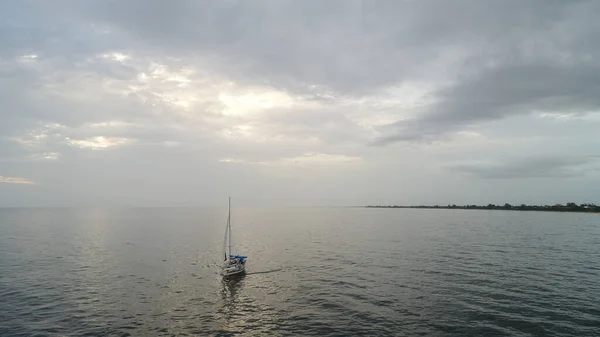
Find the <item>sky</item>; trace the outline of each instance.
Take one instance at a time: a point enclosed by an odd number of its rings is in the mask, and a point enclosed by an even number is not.
[[[459,0],[453,1],[257,0],[243,1],[81,0],[31,1],[0,1],[0,206],[58,207],[85,206],[225,206],[229,195],[239,206],[325,206],[393,204],[539,204],[600,202],[600,26],[598,1],[513,0],[501,1]]]

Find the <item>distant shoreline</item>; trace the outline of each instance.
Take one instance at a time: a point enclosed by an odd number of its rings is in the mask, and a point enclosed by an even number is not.
[[[362,207],[369,208],[397,208],[420,209],[453,209],[476,210],[498,210],[527,211],[550,212],[566,212],[589,213],[600,213],[600,206],[596,206],[595,204],[584,204],[578,205],[574,203],[568,203],[565,205],[560,204],[552,205],[516,205],[506,204],[502,205],[488,204],[487,206],[471,205],[449,205],[445,206],[437,205],[422,205],[414,206],[392,205],[368,205]]]

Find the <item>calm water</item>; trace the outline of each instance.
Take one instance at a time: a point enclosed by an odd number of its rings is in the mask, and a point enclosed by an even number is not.
[[[133,209],[111,210],[27,209],[0,209],[0,336],[206,335],[329,336],[367,335],[375,336],[600,336],[600,215],[489,211],[378,209],[234,209],[233,230],[239,253],[249,255],[247,276],[225,283],[217,273],[227,209]]]

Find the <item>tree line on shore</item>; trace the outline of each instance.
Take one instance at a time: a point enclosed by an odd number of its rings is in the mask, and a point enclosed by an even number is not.
[[[503,205],[489,204],[484,206],[478,205],[432,205],[405,206],[397,205],[371,205],[365,207],[372,208],[415,208],[438,209],[468,209],[491,210],[510,210],[533,211],[547,211],[570,212],[600,212],[600,206],[590,203],[577,204],[573,202],[569,202],[565,204],[545,205],[525,205],[527,204],[513,205],[506,203]]]

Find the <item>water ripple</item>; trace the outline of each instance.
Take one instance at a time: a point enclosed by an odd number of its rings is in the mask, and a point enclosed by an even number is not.
[[[596,218],[565,215],[474,212],[354,209],[245,210],[236,213],[236,231],[239,248],[250,256],[247,274],[225,281],[217,275],[223,211],[195,209],[117,210],[88,212],[80,210],[1,210],[0,217],[0,336],[126,336],[153,335],[228,336],[232,335],[307,336],[597,336],[600,319],[600,229]],[[570,218],[568,230],[563,224]]]

